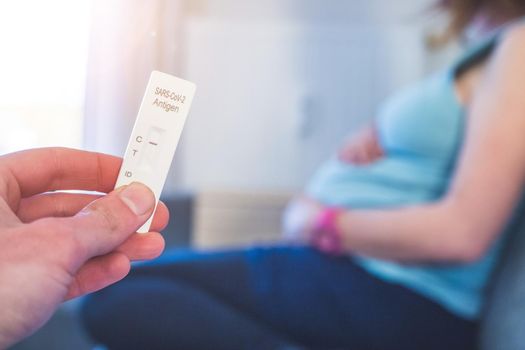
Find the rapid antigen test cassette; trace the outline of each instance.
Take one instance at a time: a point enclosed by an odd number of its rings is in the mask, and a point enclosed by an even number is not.
[[[195,84],[158,71],[153,71],[150,78],[124,158],[115,188],[135,182],[143,183],[154,192],[157,205],[174,155],[196,90]],[[137,232],[144,233],[149,231],[152,220],[152,216]]]

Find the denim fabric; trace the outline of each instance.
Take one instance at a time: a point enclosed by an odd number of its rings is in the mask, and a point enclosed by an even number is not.
[[[304,349],[366,349],[389,350],[433,349],[462,350],[475,349],[477,324],[454,316],[435,303],[404,287],[382,281],[369,274],[347,257],[328,257],[308,248],[293,247],[269,247],[234,251],[216,252],[175,251],[154,262],[136,266],[125,280],[87,298],[83,305],[82,316],[88,331],[96,340],[112,349]]]

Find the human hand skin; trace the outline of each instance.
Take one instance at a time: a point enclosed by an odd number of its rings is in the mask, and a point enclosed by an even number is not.
[[[342,146],[338,153],[338,157],[340,161],[356,165],[366,165],[376,161],[384,156],[384,151],[380,143],[379,136],[376,127],[374,123],[370,123],[349,138]]]
[[[310,243],[313,235],[317,219],[324,208],[323,205],[311,198],[305,195],[301,195],[292,200],[288,205],[284,213],[283,230],[285,240],[293,243],[306,244]]]
[[[101,289],[125,277],[129,271],[131,261],[151,259],[160,255],[164,247],[164,240],[159,233],[136,234],[136,230],[146,221],[154,209],[155,201],[153,193],[145,186],[137,183],[112,191],[121,163],[121,159],[107,155],[67,149],[51,148],[24,151],[0,157],[0,349],[6,348],[34,332],[48,320],[63,301]],[[169,214],[164,204],[159,202],[153,221],[152,231],[160,231],[167,225]],[[82,190],[109,193],[103,196],[99,195],[53,192],[60,190]]]

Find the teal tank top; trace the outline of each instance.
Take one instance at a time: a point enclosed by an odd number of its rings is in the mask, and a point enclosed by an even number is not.
[[[387,156],[369,165],[357,166],[340,162],[335,158],[331,159],[319,169],[307,187],[307,194],[327,205],[361,209],[397,207],[435,201],[447,192],[464,136],[466,112],[456,97],[454,86],[455,77],[473,64],[486,58],[497,44],[498,35],[472,49],[456,64],[403,91],[386,101],[378,113],[377,124],[380,141]],[[479,316],[488,279],[496,263],[502,246],[500,238],[480,261],[470,264],[430,264],[409,265],[365,257],[355,257],[356,262],[370,273],[383,280],[402,285],[421,294],[462,318],[475,319]]]

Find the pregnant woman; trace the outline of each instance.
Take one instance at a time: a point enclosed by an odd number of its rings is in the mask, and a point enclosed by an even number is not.
[[[404,350],[417,349],[475,350],[479,317],[487,281],[498,259],[505,235],[504,228],[523,189],[525,172],[525,23],[519,19],[525,12],[525,0],[461,0],[440,3],[452,16],[450,35],[476,31],[482,38],[458,62],[394,96],[383,105],[375,119],[343,147],[340,153],[320,168],[302,195],[291,203],[286,214],[285,233],[288,238],[304,244],[223,252],[176,252],[157,261],[136,267],[126,280],[87,299],[83,309],[83,317],[88,330],[95,339],[113,349],[295,349],[299,348]]]

